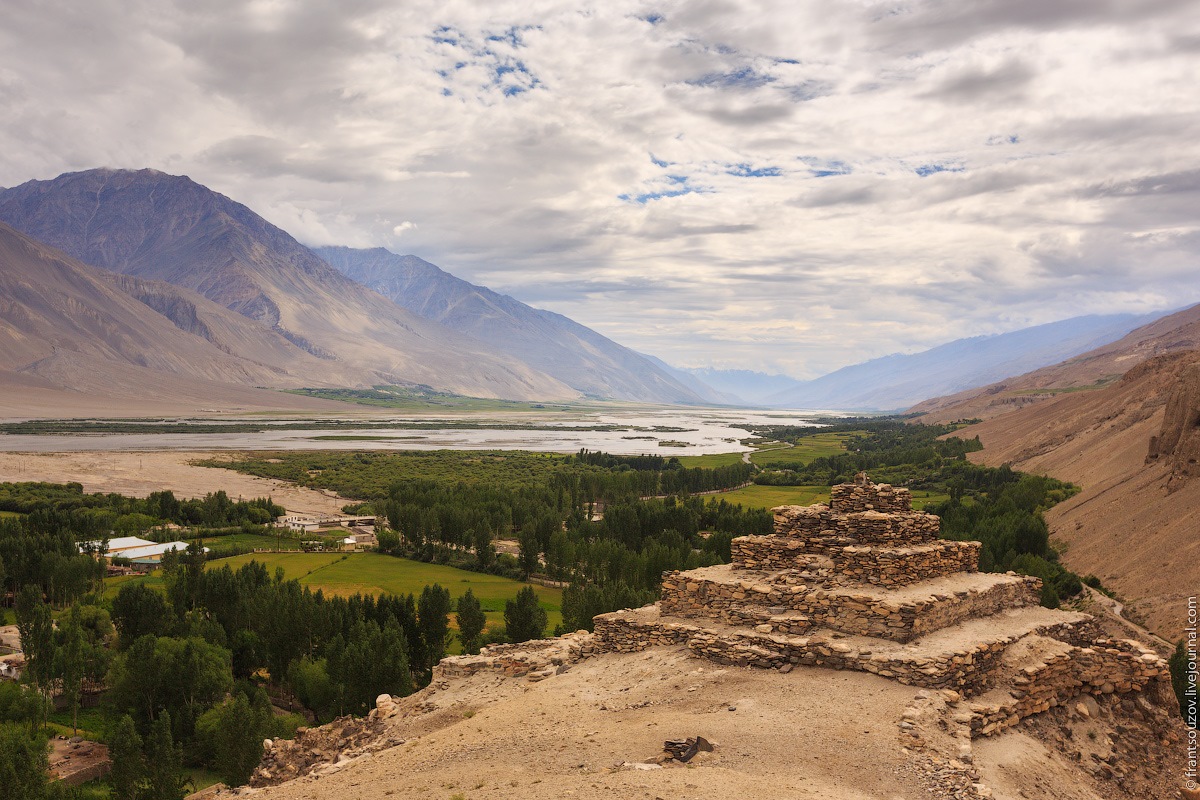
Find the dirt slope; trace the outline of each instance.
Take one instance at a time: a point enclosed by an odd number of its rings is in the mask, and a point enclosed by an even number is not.
[[[1127,600],[1131,612],[1145,619],[1149,628],[1172,641],[1178,638],[1184,625],[1183,602],[1200,589],[1200,537],[1196,537],[1195,520],[1200,507],[1200,479],[1171,482],[1172,466],[1168,461],[1146,463],[1151,437],[1160,435],[1168,397],[1189,367],[1200,362],[1200,352],[1192,350],[1155,357],[1135,367],[1113,385],[1093,391],[1063,394],[964,429],[958,435],[978,435],[986,448],[972,457],[991,466],[1007,462],[1022,470],[1051,475],[1080,485],[1084,491],[1047,513],[1054,540],[1065,546],[1064,562],[1076,572],[1095,574]]]
[[[911,408],[909,412],[924,414],[920,421],[940,422],[964,419],[988,419],[1017,409],[1050,401],[1063,394],[1090,391],[1113,382],[1137,364],[1160,355],[1200,348],[1200,304],[1162,318],[1133,331],[1122,339],[1063,362],[983,387],[925,401]]]
[[[304,776],[250,791],[263,800],[307,800],[407,798],[525,800],[529,798],[633,799],[809,798],[813,800],[911,800],[949,797],[1052,800],[1153,799],[1173,797],[1177,778],[1153,732],[1170,733],[1165,710],[1149,704],[1127,716],[1116,697],[1102,697],[1091,717],[1066,708],[1048,725],[1026,724],[975,745],[972,766],[953,759],[962,746],[935,719],[944,709],[940,693],[924,691],[866,673],[799,667],[789,673],[721,665],[690,657],[685,648],[659,648],[636,654],[597,655],[538,682],[489,672],[435,681],[428,689],[398,701],[398,715],[369,722],[333,723],[293,752],[305,763],[318,751],[326,760]],[[701,735],[717,746],[687,763],[650,764],[662,753],[664,740]],[[1130,778],[1123,787],[1106,778],[1095,762],[1076,763],[1080,751],[1097,750]],[[369,742],[364,755],[337,755],[339,750],[360,737]],[[276,760],[268,769],[276,780],[293,772]],[[908,730],[921,729],[926,744],[916,749]],[[972,786],[971,769],[988,783],[983,793]]]

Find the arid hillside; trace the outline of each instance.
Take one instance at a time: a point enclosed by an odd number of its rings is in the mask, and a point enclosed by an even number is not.
[[[300,386],[319,360],[293,347],[285,339],[192,292],[160,282],[120,276],[81,263],[0,223],[0,417],[114,413],[128,415],[222,408],[228,410],[296,409],[319,410],[336,408],[334,404],[253,388],[266,385]]]
[[[1112,383],[1137,364],[1160,355],[1200,348],[1200,304],[1169,315],[1137,329],[1121,339],[1060,363],[982,387],[924,401],[911,408],[910,412],[923,414],[922,421],[939,422],[966,419],[989,419],[1014,410],[1051,401],[1062,395],[1096,390]]]
[[[948,693],[920,689],[868,674],[802,666],[785,672],[718,664],[692,657],[684,647],[655,647],[638,654],[609,653],[527,674],[519,669],[453,676],[440,667],[428,689],[395,701],[385,695],[371,720],[345,719],[301,733],[295,742],[273,742],[252,783],[254,795],[265,800],[299,800],[412,798],[514,800],[533,798],[726,800],[730,798],[809,798],[813,800],[914,800],[932,798],[1054,800],[1164,800],[1175,797],[1179,778],[1168,755],[1180,740],[1178,719],[1169,718],[1171,698],[1158,693],[1127,700],[1111,693],[1059,707],[996,736],[967,742],[946,732]],[[701,736],[715,747],[684,764],[663,755],[665,741]]]
[[[1183,349],[1143,361],[1110,385],[1095,390],[1059,394],[964,429],[959,435],[978,435],[986,448],[973,457],[992,466],[1010,462],[1017,469],[1051,475],[1078,484],[1084,491],[1047,513],[1054,540],[1065,547],[1064,562],[1080,574],[1095,574],[1127,601],[1129,611],[1162,636],[1174,641],[1182,632],[1186,597],[1200,590],[1200,538],[1196,537],[1195,518],[1200,509],[1200,478],[1186,478],[1175,455],[1189,453],[1188,432],[1181,429],[1192,417],[1181,411],[1172,415],[1169,430],[1164,430],[1164,411],[1170,402],[1181,407],[1194,400],[1176,398],[1195,380],[1184,381],[1200,362],[1200,351]],[[1152,437],[1176,442],[1173,452],[1148,461]],[[1174,341],[1185,341],[1200,329],[1194,321]],[[1147,351],[1163,346],[1164,336],[1153,345],[1147,336]],[[1194,308],[1187,313],[1200,316]]]
[[[286,233],[243,206],[188,179],[151,170],[100,169],[63,175],[51,181],[32,181],[0,192],[0,218],[19,230],[90,265],[144,279],[163,281],[192,291],[254,323],[264,333],[285,339],[318,363],[308,373],[311,386],[350,367],[363,377],[356,381],[330,380],[339,384],[417,383],[471,396],[519,399],[572,399],[579,395],[566,385],[481,342],[420,317],[340,274]]]

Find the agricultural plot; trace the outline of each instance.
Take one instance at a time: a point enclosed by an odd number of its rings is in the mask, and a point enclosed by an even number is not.
[[[768,509],[782,505],[808,505],[819,502],[829,502],[829,488],[822,486],[778,486],[752,485],[740,489],[720,494],[719,498],[733,504],[738,504],[750,508],[761,508]]]
[[[419,595],[425,587],[436,583],[449,590],[452,600],[456,600],[470,588],[488,615],[487,631],[503,629],[503,612],[506,601],[512,599],[525,584],[507,578],[373,553],[354,554],[260,553],[212,561],[210,567],[229,565],[233,570],[253,559],[263,563],[272,574],[277,566],[284,569],[285,579],[295,579],[314,590],[321,589],[325,594],[346,596],[358,593],[376,595],[384,593]],[[535,585],[534,590],[548,616],[548,631],[561,622],[562,590]]]
[[[836,433],[820,433],[806,436],[791,447],[763,449],[751,454],[751,462],[760,467],[770,467],[775,465],[796,463],[807,464],[817,458],[839,454],[845,451],[847,441],[855,437],[855,432],[838,432]]]

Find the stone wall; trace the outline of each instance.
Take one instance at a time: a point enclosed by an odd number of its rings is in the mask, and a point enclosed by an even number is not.
[[[1142,691],[1154,681],[1171,682],[1168,664],[1154,652],[1131,640],[1096,639],[1090,647],[1072,647],[1068,652],[1055,654],[1040,663],[1024,667],[1013,682],[1016,687],[1010,700],[992,704],[971,704],[971,737],[988,736],[1016,725],[1021,719],[1066,703],[1082,694],[1096,695]]]
[[[797,570],[810,571],[815,575],[831,574],[832,561],[827,557],[820,554],[808,552],[802,540],[775,536],[743,536],[731,540],[731,565],[735,570],[762,571]]]
[[[822,554],[808,553],[804,542],[794,538],[773,536],[745,536],[731,541],[732,567],[736,570],[759,571],[794,570],[803,573],[808,580],[826,587],[856,583],[890,587],[897,587],[961,572],[977,572],[980,547],[979,542],[936,542],[899,548],[885,548],[866,545],[831,545],[824,548]]]
[[[685,644],[694,655],[718,662],[745,667],[776,669],[789,665],[804,665],[869,672],[906,684],[935,689],[953,689],[973,696],[990,688],[1000,673],[1000,665],[1007,648],[1021,637],[1011,636],[968,645],[956,651],[934,654],[923,654],[905,649],[882,652],[877,648],[828,636],[791,636],[765,632],[721,633],[699,625],[667,621],[645,610],[616,612],[596,617],[595,632],[598,649],[605,652],[632,653],[654,646]],[[1085,634],[1074,629],[1079,625],[1065,623],[1043,629],[1042,634],[1060,639],[1072,639]]]
[[[932,593],[920,599],[902,601],[845,590],[810,589],[803,584],[788,585],[773,575],[770,583],[764,582],[768,576],[754,573],[728,581],[718,581],[683,572],[664,573],[660,605],[662,612],[688,618],[711,617],[737,624],[771,624],[773,630],[784,633],[800,633],[814,627],[905,642],[972,617],[987,616],[1007,609],[1037,604],[1040,598],[1041,580],[1032,578],[997,583],[982,589],[943,594]]]
[[[833,554],[834,572],[844,579],[881,586],[903,586],[929,579],[941,577],[961,572],[977,572],[981,544],[978,542],[943,542],[904,548],[882,548],[866,546],[848,546]]]
[[[831,488],[831,508],[838,513],[850,513],[871,510],[882,512],[911,512],[911,496],[908,490],[901,488],[897,489],[888,484],[855,484],[838,485]]]
[[[584,630],[552,639],[536,640],[514,644],[491,645],[482,649],[480,654],[444,657],[435,668],[435,678],[465,677],[481,672],[497,672],[510,677],[524,676],[552,667],[567,665],[589,657],[597,651],[593,635]]]
[[[775,535],[792,537],[804,542],[810,552],[820,552],[830,544],[868,544],[886,546],[902,546],[937,541],[940,528],[940,518],[923,512],[883,513],[871,510],[846,514],[839,513],[822,504],[811,506],[785,506],[774,508]]]

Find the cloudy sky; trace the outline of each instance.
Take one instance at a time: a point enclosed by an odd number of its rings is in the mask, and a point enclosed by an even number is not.
[[[1193,0],[911,0],[893,3],[813,1],[523,2],[119,0],[5,0],[0,46],[0,186],[100,166],[159,169],[193,178],[246,204],[308,244],[375,245],[419,255],[458,275],[570,316],[622,342],[680,365],[749,368],[808,377],[866,358],[1083,314],[1172,308],[1200,300],[1200,21]]]

